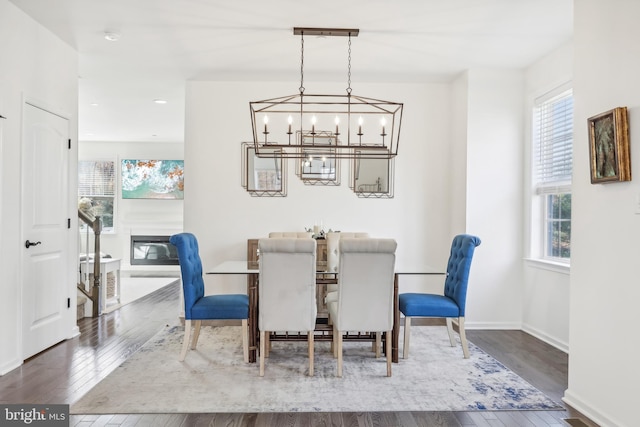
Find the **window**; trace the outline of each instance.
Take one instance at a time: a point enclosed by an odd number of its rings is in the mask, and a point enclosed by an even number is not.
[[[115,194],[115,161],[99,161],[83,160],[78,162],[78,195],[79,199],[86,198],[90,199],[93,209],[94,215],[101,216],[103,225],[103,232],[114,232]],[[83,230],[86,226],[81,222]]]
[[[534,199],[532,204],[534,211],[532,217],[541,219],[533,224],[534,233],[538,235],[533,241],[538,243],[539,249],[533,249],[538,252],[541,258],[569,263],[571,250],[571,195],[573,128],[573,101],[572,90],[564,87],[535,100],[533,119],[533,169]]]

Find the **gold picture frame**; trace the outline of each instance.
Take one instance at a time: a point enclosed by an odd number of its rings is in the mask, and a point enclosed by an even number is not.
[[[631,181],[631,174],[629,133],[626,107],[618,107],[592,117],[588,118],[590,153],[591,184],[627,181]]]

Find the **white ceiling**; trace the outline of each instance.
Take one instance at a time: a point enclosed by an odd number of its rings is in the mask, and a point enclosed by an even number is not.
[[[79,51],[79,141],[182,141],[184,122],[184,89],[186,80],[272,80],[291,81],[292,93],[296,93],[300,82],[300,36],[293,36],[293,27],[359,28],[361,34],[352,40],[352,86],[357,94],[357,81],[448,81],[464,70],[482,67],[525,67],[572,38],[573,0],[328,0],[312,2],[305,0],[9,0]],[[346,87],[347,63],[347,39],[342,37],[323,38],[307,36],[305,40],[304,73],[305,82],[322,81],[345,82],[337,87],[336,93],[342,93]],[[121,34],[117,42],[105,41],[105,30]],[[153,99],[167,99],[166,105],[154,104]]]

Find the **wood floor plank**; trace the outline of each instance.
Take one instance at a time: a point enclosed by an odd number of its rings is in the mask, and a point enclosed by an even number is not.
[[[0,403],[74,403],[139,349],[161,329],[178,322],[180,283],[177,282],[98,318],[86,318],[78,321],[80,336],[63,342],[27,360],[24,364],[0,378]],[[189,427],[194,426],[253,427],[289,426],[293,427],[312,426],[345,427],[385,426],[412,427],[486,426],[547,427],[565,425],[564,418],[584,418],[586,425],[596,426],[571,408],[554,411],[391,412],[341,413],[161,414],[75,415],[70,416],[70,426],[128,426]],[[559,403],[567,386],[568,358],[566,354],[521,331],[471,330],[466,332],[469,340]]]
[[[440,427],[459,426],[461,425],[455,415],[451,412],[440,412],[430,411],[428,412],[414,412],[414,417],[417,423],[421,427],[428,427],[426,426]]]

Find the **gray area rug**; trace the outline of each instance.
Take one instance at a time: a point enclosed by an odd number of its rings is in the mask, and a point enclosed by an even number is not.
[[[470,342],[470,359],[463,359],[461,346],[451,347],[445,327],[421,326],[413,328],[410,358],[392,366],[392,377],[386,377],[385,358],[376,359],[369,343],[344,343],[343,378],[335,377],[337,364],[329,349],[329,343],[315,342],[315,376],[308,378],[307,342],[273,342],[273,348],[266,362],[265,377],[258,377],[258,364],[244,364],[242,357],[240,327],[203,327],[197,349],[188,352],[185,362],[178,361],[183,334],[182,326],[167,326],[131,357],[71,407],[71,414],[259,412],[330,412],[528,410],[562,409],[561,405],[552,400]]]

